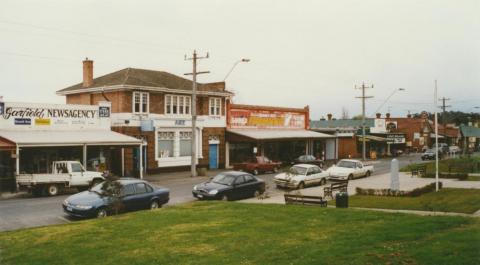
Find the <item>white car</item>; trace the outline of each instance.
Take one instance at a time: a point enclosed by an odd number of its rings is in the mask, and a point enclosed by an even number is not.
[[[275,182],[277,187],[290,188],[295,188],[302,189],[307,186],[316,185],[323,185],[326,183],[329,173],[323,170],[319,167],[315,165],[305,164],[298,164],[290,168],[288,172],[286,172],[279,174],[274,177]]]
[[[364,165],[361,161],[357,160],[343,159],[336,164],[331,167],[326,171],[330,174],[329,179],[336,180],[351,180],[355,178],[362,177],[369,177],[374,169],[372,165]]]

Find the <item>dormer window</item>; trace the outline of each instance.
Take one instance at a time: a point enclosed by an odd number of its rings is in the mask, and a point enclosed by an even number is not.
[[[149,93],[147,92],[133,92],[133,113],[144,114],[149,112]]]
[[[209,115],[212,116],[221,116],[221,98],[211,98],[213,97],[209,98]]]
[[[171,114],[188,115],[190,114],[191,98],[190,96],[170,95],[166,95],[165,98],[165,114]]]

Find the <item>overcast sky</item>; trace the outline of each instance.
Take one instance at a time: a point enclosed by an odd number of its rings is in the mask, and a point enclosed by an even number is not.
[[[236,61],[248,57],[252,62],[239,64],[227,80],[227,87],[236,92],[235,103],[299,107],[310,105],[312,118],[317,119],[330,112],[338,117],[344,106],[352,116],[361,112],[360,100],[354,98],[361,93],[353,87],[364,82],[375,86],[366,92],[375,98],[367,100],[367,114],[374,112],[395,88],[403,87],[406,91],[395,93],[382,109],[382,114],[389,109],[395,115],[406,115],[407,111],[432,110],[434,80],[438,79],[439,97],[452,98],[448,103],[454,110],[479,111],[480,99],[480,0],[387,1],[383,0],[333,1],[228,0],[156,1],[84,0],[80,1],[50,0],[34,1],[2,0],[0,12],[0,93],[6,101],[44,102],[63,103],[65,98],[56,95],[55,91],[80,82],[82,77],[82,59],[88,57],[94,60],[94,77],[128,67],[162,70],[179,75],[191,71],[191,61],[184,61],[184,56],[197,49],[201,55],[208,51],[211,58],[200,61],[199,70],[210,70],[211,74],[199,76],[199,82],[221,81]]]

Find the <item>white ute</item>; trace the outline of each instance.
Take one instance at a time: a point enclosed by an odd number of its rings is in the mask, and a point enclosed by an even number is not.
[[[355,178],[362,177],[369,177],[372,173],[374,171],[374,167],[371,165],[364,165],[361,161],[357,160],[343,159],[336,164],[326,170],[330,175],[329,179],[338,180],[351,180]]]
[[[326,182],[329,175],[326,171],[315,165],[303,164],[298,164],[290,168],[288,172],[282,173],[275,176],[274,179],[277,187],[290,188],[295,188],[302,189],[306,186],[315,185],[324,185]]]
[[[52,173],[48,174],[20,174],[16,176],[17,184],[20,189],[27,189],[37,196],[47,194],[51,196],[57,195],[61,189],[68,187],[77,187],[79,190],[86,189],[103,181],[104,179],[101,172],[86,171],[80,162],[74,161],[56,161],[52,163]]]

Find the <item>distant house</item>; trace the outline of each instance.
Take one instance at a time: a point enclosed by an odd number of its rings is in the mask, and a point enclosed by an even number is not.
[[[462,139],[461,144],[462,142],[462,147],[466,152],[470,152],[479,151],[480,149],[480,128],[478,127],[463,125],[461,125],[460,128]]]
[[[143,167],[149,172],[164,170],[170,170],[183,167],[186,169],[191,163],[192,119],[192,81],[166,72],[160,71],[131,68],[124,69],[95,78],[93,78],[93,61],[86,59],[83,63],[83,82],[57,91],[58,95],[65,96],[67,104],[96,104],[100,101],[111,101],[111,124],[112,130],[144,140],[143,151],[126,152],[123,156],[126,161],[126,172],[134,172],[138,171],[140,159],[144,161]],[[213,168],[225,167],[225,141],[226,113],[227,105],[233,93],[226,90],[224,81],[219,83],[198,84],[197,103],[197,134],[198,152],[197,161],[198,165]],[[143,159],[138,158],[143,153]]]

